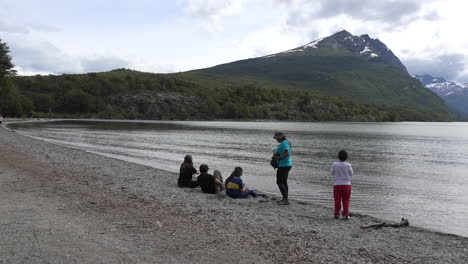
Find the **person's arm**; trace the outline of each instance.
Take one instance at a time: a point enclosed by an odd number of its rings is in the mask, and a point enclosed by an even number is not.
[[[287,144],[289,144],[285,139],[280,145],[278,153],[282,153],[282,155],[278,155],[277,153],[277,159],[284,159],[290,156],[290,150],[289,152],[290,145]]]
[[[192,172],[192,174],[200,174],[198,170],[194,169],[196,168],[192,166],[191,168]]]
[[[244,185],[246,184],[242,183],[241,192],[244,192],[250,190]]]
[[[287,150],[285,150],[283,154],[283,155],[280,156],[276,155],[277,159],[283,159],[288,157],[289,155],[289,151]]]
[[[334,165],[332,165],[331,170],[331,175],[334,176],[335,176],[335,170]]]
[[[215,180],[215,183],[222,186],[223,185],[223,181],[222,183],[218,178],[213,179]]]
[[[239,189],[241,192],[245,192],[247,189],[246,187],[245,189],[245,184],[243,182],[241,178],[240,177],[236,183],[239,185]]]
[[[353,176],[353,170],[351,164],[349,167],[349,178],[351,179]]]

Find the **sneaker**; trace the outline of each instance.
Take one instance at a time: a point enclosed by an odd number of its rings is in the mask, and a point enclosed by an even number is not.
[[[289,201],[286,199],[284,199],[277,202],[279,203],[277,204],[282,205],[290,205]]]
[[[350,219],[349,216],[343,216],[343,220],[349,220]]]
[[[335,215],[334,216],[335,219],[339,219],[341,217],[337,214]]]

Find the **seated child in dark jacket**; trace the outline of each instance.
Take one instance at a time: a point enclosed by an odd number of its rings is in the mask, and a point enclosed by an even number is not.
[[[192,156],[187,154],[184,158],[184,162],[182,163],[180,167],[180,171],[178,181],[178,186],[181,187],[185,187],[194,188],[198,186],[198,182],[196,180],[192,180],[192,175],[197,173],[197,171],[194,167],[193,165]]]
[[[221,189],[218,187],[223,185],[222,181],[218,178],[216,178],[212,175],[208,173],[209,168],[206,164],[202,164],[200,167],[200,174],[197,179],[197,181],[199,185],[204,193],[209,193],[214,194],[216,193]]]

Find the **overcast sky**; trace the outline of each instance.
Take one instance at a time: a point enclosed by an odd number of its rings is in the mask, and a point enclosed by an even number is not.
[[[468,1],[464,0],[274,0],[175,0],[171,1],[155,0],[85,0],[75,1],[53,0],[0,0],[0,39],[10,46],[13,60],[20,74],[53,73],[77,73],[103,71],[119,68],[127,68],[150,72],[175,72],[207,67],[236,60],[260,56],[291,49],[344,29],[355,35],[367,34],[382,41],[402,60],[411,74],[429,74],[460,82],[468,82],[468,35],[463,25],[467,24]]]

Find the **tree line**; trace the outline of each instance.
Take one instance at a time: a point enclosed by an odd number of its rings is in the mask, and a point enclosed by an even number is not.
[[[119,118],[128,119],[198,120],[229,119],[291,120],[312,121],[398,121],[402,120],[441,121],[450,119],[445,114],[419,109],[360,104],[344,98],[318,95],[306,90],[277,87],[249,79],[228,79],[215,74],[197,73],[193,72],[166,74],[145,73],[126,69],[120,69],[100,73],[23,76],[15,76],[8,46],[0,41],[0,110],[3,115],[12,116],[35,117]]]

